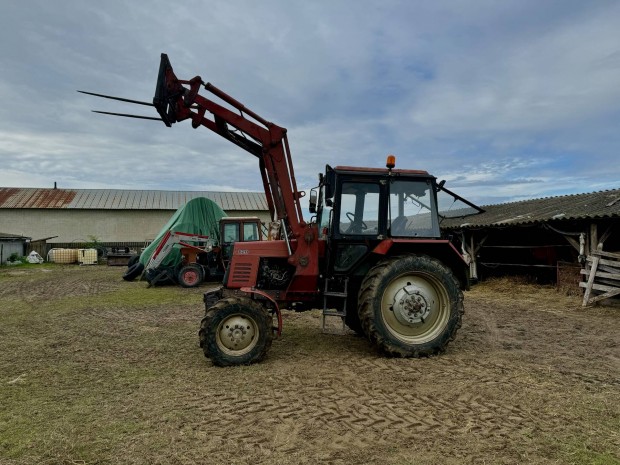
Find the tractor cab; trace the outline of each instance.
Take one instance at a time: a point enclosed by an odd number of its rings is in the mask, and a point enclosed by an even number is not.
[[[415,253],[418,248],[420,253],[435,254],[442,257],[450,255],[444,251],[447,241],[442,239],[440,223],[447,216],[466,216],[480,212],[480,208],[446,189],[443,181],[438,183],[436,178],[423,170],[394,169],[395,159],[390,155],[385,168],[374,168],[339,166],[333,168],[327,164],[325,174],[319,176],[319,192],[311,194],[310,210],[317,215],[317,221],[320,238],[326,242],[324,264],[327,274],[365,275],[369,268],[385,253]]]
[[[425,171],[351,167],[339,166],[333,168],[328,165],[324,176],[320,177],[318,200],[316,211],[320,237],[326,241],[326,266],[336,273],[350,273],[381,243],[389,238],[430,239],[440,238],[439,220],[437,214],[436,179]],[[359,273],[365,273],[366,267]]]
[[[232,256],[234,243],[239,242],[250,242],[263,240],[262,224],[259,218],[255,217],[225,217],[220,219],[220,245],[223,259],[226,265]]]

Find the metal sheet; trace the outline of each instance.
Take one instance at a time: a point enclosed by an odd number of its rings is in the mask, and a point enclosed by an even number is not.
[[[463,228],[473,228],[487,226],[515,225],[542,222],[554,220],[567,220],[591,218],[605,218],[620,217],[620,189],[609,190],[589,193],[535,199],[509,203],[483,206],[485,213],[463,218],[446,219],[442,223],[442,228],[450,229]]]
[[[0,188],[0,208],[33,209],[39,208],[48,209],[68,208],[73,209],[133,209],[175,210],[193,198],[204,197],[214,201],[225,210],[268,210],[265,194],[256,192],[235,192],[183,191],[136,190],[99,189],[50,189],[28,188]]]

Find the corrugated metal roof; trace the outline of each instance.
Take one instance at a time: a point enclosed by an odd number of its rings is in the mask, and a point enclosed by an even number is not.
[[[14,234],[4,233],[0,232],[0,239],[30,239],[30,237]]]
[[[175,210],[193,198],[205,197],[215,202],[224,210],[236,210],[240,211],[253,210],[268,210],[265,194],[257,192],[226,192],[190,191],[127,190],[107,189],[54,189],[32,188],[0,188],[0,209],[109,209],[113,210],[124,209]]]
[[[588,193],[542,198],[509,203],[483,206],[485,213],[462,218],[453,218],[444,220],[441,226],[446,229],[502,226],[544,222],[554,220],[566,220],[620,217],[620,189]]]

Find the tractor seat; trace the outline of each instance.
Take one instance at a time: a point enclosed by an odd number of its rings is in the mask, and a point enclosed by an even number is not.
[[[408,218],[405,216],[399,216],[392,222],[391,227],[391,234],[394,235],[404,235],[407,229]]]

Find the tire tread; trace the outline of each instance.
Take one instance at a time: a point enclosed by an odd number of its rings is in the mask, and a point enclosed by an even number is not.
[[[388,356],[397,357],[428,357],[444,352],[448,344],[456,337],[456,333],[461,326],[464,312],[463,295],[457,281],[452,272],[436,259],[425,255],[400,255],[388,258],[375,265],[368,273],[362,283],[359,294],[358,303],[358,310],[363,330],[373,344]],[[439,338],[441,342],[437,344],[423,344],[418,347],[406,346],[393,338],[376,323],[376,310],[373,304],[378,298],[378,294],[384,278],[397,266],[402,265],[404,259],[415,264],[426,271],[433,270],[437,273],[441,273],[442,277],[447,283],[449,295],[455,296],[450,303],[451,309],[447,329],[449,333],[447,337]]]
[[[262,361],[266,356],[273,342],[272,317],[261,304],[247,297],[231,297],[220,300],[206,311],[200,325],[199,336],[200,346],[203,350],[205,357],[211,359],[214,365],[222,367],[240,365],[248,365]],[[224,312],[238,312],[243,307],[247,308],[257,323],[259,331],[264,333],[258,337],[265,336],[265,343],[259,344],[250,352],[242,357],[233,357],[220,351],[217,345],[216,333],[219,322],[219,316]]]

